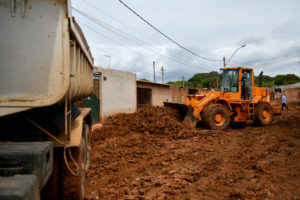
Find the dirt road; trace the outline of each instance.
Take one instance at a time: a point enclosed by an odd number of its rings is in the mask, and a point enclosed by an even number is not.
[[[88,176],[86,198],[91,199],[300,199],[300,111],[292,108],[288,111],[284,111],[283,115],[275,117],[274,123],[267,127],[258,127],[250,126],[236,129],[230,128],[224,131],[213,131],[200,128],[191,130],[185,129],[182,124],[177,121],[177,115],[173,110],[165,108],[153,108],[149,110],[145,109],[137,113],[128,115],[124,114],[113,117],[101,128],[93,131],[93,146],[91,158],[91,167]]]

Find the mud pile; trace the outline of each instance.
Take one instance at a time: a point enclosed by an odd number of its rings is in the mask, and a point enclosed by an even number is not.
[[[103,140],[108,137],[118,136],[122,136],[127,135],[133,133],[152,134],[157,135],[171,135],[175,137],[181,134],[185,131],[184,125],[178,121],[180,117],[177,111],[170,108],[160,107],[144,107],[135,113],[129,114],[118,114],[108,118],[104,124],[103,123],[103,128],[97,130],[93,132],[95,140]]]
[[[178,116],[175,111],[167,108],[158,108],[146,109],[130,115],[118,115],[111,118],[104,125],[102,129],[96,129],[93,133],[93,141],[90,171],[88,175],[86,197],[88,199],[200,199],[208,200],[217,199],[300,199],[300,111],[289,106],[290,110],[284,112],[282,116],[275,116],[274,122],[269,126],[263,127],[249,126],[221,131],[214,131],[203,129],[184,129],[183,125],[177,121]]]

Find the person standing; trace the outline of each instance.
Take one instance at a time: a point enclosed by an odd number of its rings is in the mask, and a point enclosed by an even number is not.
[[[286,103],[286,97],[284,93],[283,94],[281,98],[282,107],[282,111],[285,106],[288,111],[288,107]]]

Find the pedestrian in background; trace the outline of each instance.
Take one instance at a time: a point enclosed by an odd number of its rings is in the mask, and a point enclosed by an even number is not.
[[[286,97],[284,93],[283,94],[281,98],[282,107],[282,111],[285,106],[288,111],[288,107],[286,103]]]

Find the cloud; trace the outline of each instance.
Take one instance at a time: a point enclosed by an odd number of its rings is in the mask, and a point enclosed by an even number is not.
[[[111,55],[111,68],[126,71],[137,73],[137,78],[146,78],[153,81],[153,69],[152,62],[156,60],[156,72],[157,80],[161,80],[159,68],[164,65],[165,71],[165,80],[180,80],[183,75],[187,79],[196,73],[214,71],[222,67],[222,59],[225,55],[227,61],[237,48],[244,44],[248,45],[239,50],[230,61],[229,66],[242,66],[255,68],[257,74],[263,67],[265,75],[274,75],[282,73],[299,73],[300,31],[300,15],[296,5],[300,3],[291,0],[279,1],[261,1],[257,0],[242,2],[231,0],[227,3],[217,0],[213,2],[194,0],[188,4],[184,2],[167,0],[163,2],[157,1],[148,2],[128,0],[131,5],[151,22],[182,45],[202,56],[219,60],[218,62],[207,61],[192,55],[184,50],[173,44],[153,30],[117,3],[109,1],[89,0],[94,4],[134,28],[128,29],[93,9],[78,0],[75,6],[108,23],[123,30],[148,43],[154,50],[142,44],[123,39],[111,32],[104,30],[79,16],[75,16],[98,31],[117,41],[121,46],[94,33],[83,27],[84,33],[90,45],[92,50],[96,65],[108,67],[108,59],[104,55]],[[173,6],[171,10],[168,6],[171,2]],[[154,13],[158,8],[161,12]],[[142,33],[138,34],[134,29]]]
[[[250,35],[246,36],[240,39],[240,41],[236,42],[238,43],[236,44],[240,46],[245,44],[249,45],[252,44],[259,45],[261,44],[267,39],[266,36],[262,35]]]
[[[271,36],[275,39],[282,40],[292,40],[290,41],[298,40],[299,42],[300,30],[300,20],[296,19],[295,19],[287,22],[278,27],[271,32]]]

